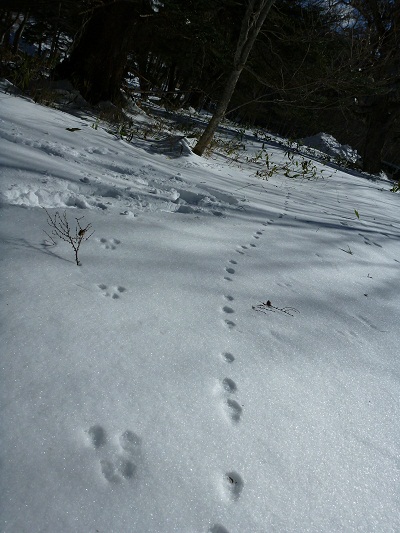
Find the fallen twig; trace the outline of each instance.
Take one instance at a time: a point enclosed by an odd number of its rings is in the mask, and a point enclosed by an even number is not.
[[[291,316],[295,316],[291,313],[299,313],[299,312],[296,308],[292,307],[286,307],[280,308],[272,305],[271,301],[267,299],[267,302],[263,302],[255,306],[252,306],[252,309],[256,311],[265,313],[268,311],[274,312],[278,311],[286,314]]]

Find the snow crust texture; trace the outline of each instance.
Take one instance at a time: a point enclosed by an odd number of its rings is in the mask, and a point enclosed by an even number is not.
[[[254,163],[235,163],[218,154],[205,159],[193,155],[187,140],[178,156],[170,157],[160,142],[124,141],[92,125],[91,117],[69,115],[2,92],[0,96],[0,323],[1,361],[0,532],[5,533],[200,533],[399,532],[400,364],[398,354],[400,239],[399,196],[392,193],[386,179],[342,172],[313,160],[322,172],[319,180],[291,179],[277,173],[267,181],[256,178]],[[64,212],[73,227],[76,217],[96,232],[80,248],[81,267],[75,264],[72,248],[64,241],[50,242],[45,207],[50,214]],[[272,163],[281,160],[285,151],[278,138],[266,146]],[[263,143],[249,131],[245,132],[246,155],[256,154]]]

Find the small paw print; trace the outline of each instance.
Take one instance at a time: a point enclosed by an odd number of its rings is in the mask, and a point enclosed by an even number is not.
[[[136,465],[131,461],[122,456],[117,455],[111,460],[106,459],[100,460],[101,471],[103,475],[106,480],[112,483],[117,483],[125,479],[129,480],[133,478],[136,471]]]
[[[111,297],[113,299],[119,299],[121,294],[126,291],[126,288],[122,286],[118,286],[110,287],[105,284],[99,284],[98,287],[102,292],[103,295],[107,297]]]
[[[112,239],[100,238],[99,241],[101,245],[104,249],[111,250],[115,250],[117,246],[118,245],[122,242],[121,241],[117,239]]]
[[[111,483],[118,483],[124,480],[132,480],[135,476],[141,457],[141,438],[131,431],[127,430],[120,435],[117,446],[112,446],[103,427],[99,425],[93,425],[87,432],[91,446],[102,456],[99,460],[100,471],[105,480]]]

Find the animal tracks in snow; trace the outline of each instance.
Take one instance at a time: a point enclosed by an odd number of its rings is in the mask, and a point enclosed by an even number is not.
[[[244,487],[244,482],[242,478],[238,473],[234,471],[230,471],[222,475],[219,488],[223,499],[229,502],[236,502],[240,498],[242,491]],[[216,524],[216,525],[209,529],[209,533],[227,533],[227,530],[222,526]]]
[[[221,397],[222,409],[225,415],[234,427],[241,422],[243,411],[243,406],[235,399],[238,391],[238,386],[236,382],[229,377],[225,377],[219,380],[219,394]],[[228,501],[234,502],[238,500],[242,492],[244,486],[244,482],[241,476],[235,470],[222,475],[220,490],[221,489],[222,497]],[[221,306],[221,309],[226,318],[223,319],[223,326],[229,330],[233,330],[237,324],[229,318],[236,313],[233,303],[235,299],[230,293],[226,293],[222,295],[226,303]],[[224,280],[231,282],[235,280],[238,261],[234,259],[229,259],[228,264],[224,268]],[[253,242],[248,244],[241,244],[237,246],[235,251],[241,255],[245,255],[250,250],[256,248],[256,244]],[[235,362],[235,357],[231,352],[225,351],[220,354],[221,362],[231,365]],[[259,240],[268,226],[274,220],[270,220],[262,223],[262,227],[254,232],[252,236],[254,240]],[[221,525],[215,524],[209,529],[209,533],[230,533]]]
[[[235,269],[229,266],[228,266],[226,267],[225,268],[225,272],[230,275],[229,276],[225,275],[224,279],[227,281],[233,281],[232,277],[231,276],[235,274]],[[236,264],[238,263],[232,260],[231,259],[230,264]]]
[[[223,490],[224,494],[229,500],[234,501],[238,500],[240,496],[244,486],[244,482],[240,475],[236,472],[229,472],[225,474],[223,482]]]
[[[98,287],[102,292],[103,296],[107,297],[111,297],[113,299],[119,299],[121,294],[125,292],[126,288],[120,285],[118,286],[110,287],[105,284],[99,284]]]
[[[233,424],[237,424],[241,419],[243,410],[241,405],[235,400],[230,397],[231,395],[236,393],[238,388],[235,382],[229,378],[225,378],[221,380],[222,386],[222,390],[224,394],[229,396],[224,398],[223,403],[223,408],[228,418]],[[221,309],[225,317],[222,322],[224,327],[230,331],[237,327],[237,321],[233,321],[231,318],[236,312],[232,304],[234,297],[230,294],[225,293],[222,298],[230,304],[222,305]],[[228,259],[228,265],[224,267],[224,281],[234,282],[235,278],[238,261],[234,259]],[[237,246],[235,251],[241,255],[245,255],[251,248],[256,248],[256,244],[251,243],[249,244],[241,244]],[[261,228],[255,231],[252,236],[256,240],[260,239],[268,226],[274,220],[270,220],[266,222],[263,222]],[[222,352],[221,357],[222,361],[229,364],[233,363],[235,358],[231,352]]]
[[[88,434],[91,442],[94,448],[97,449],[104,445],[106,442],[106,435],[105,431],[102,427],[98,425],[93,425],[95,426],[90,427],[88,431]]]
[[[234,362],[235,358],[230,352],[225,352],[221,354],[221,357],[223,361],[230,364]]]
[[[235,424],[239,423],[241,419],[243,410],[239,403],[236,401],[229,398],[229,399],[226,400],[226,404],[225,408],[228,416],[231,421]]]
[[[117,239],[112,239],[100,238],[98,240],[103,248],[109,250],[115,250],[117,246],[121,243],[121,241]]]
[[[239,245],[236,248],[235,252],[241,255],[245,255],[248,250],[252,248],[256,248],[257,246],[254,242],[250,242],[252,243]],[[270,221],[262,223],[263,227],[253,233],[252,237],[253,239],[258,240],[262,237],[264,232],[266,228],[269,224],[273,223],[273,220],[270,220]],[[233,264],[237,264],[237,261],[230,260],[229,263]]]
[[[222,380],[222,385],[225,391],[232,394],[233,392],[234,394],[237,390],[237,386],[235,382],[231,379],[230,378],[226,378]]]
[[[214,524],[208,531],[208,533],[229,533],[229,531],[225,528],[222,526],[218,524]]]
[[[90,444],[99,455],[99,465],[101,473],[105,480],[111,483],[118,483],[124,480],[132,480],[135,476],[136,471],[141,459],[141,438],[128,429],[118,436],[118,443],[110,442],[105,429],[100,425],[93,425],[87,431]]]
[[[227,320],[227,318],[224,322],[226,327],[230,330],[236,327],[236,323],[230,320]]]

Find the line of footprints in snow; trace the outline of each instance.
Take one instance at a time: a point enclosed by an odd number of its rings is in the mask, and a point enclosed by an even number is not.
[[[137,467],[141,454],[141,438],[128,429],[120,435],[114,445],[114,450],[110,449],[110,443],[105,430],[99,425],[93,425],[87,432],[91,444],[97,452],[108,452],[99,461],[102,475],[108,482],[115,483],[134,478]],[[224,377],[221,382],[223,392],[226,396],[224,408],[232,425],[240,424],[243,410],[241,405],[233,397],[238,391],[237,385],[230,377]],[[236,501],[240,498],[244,485],[242,477],[235,470],[225,473],[222,482],[222,490],[225,498],[231,501]],[[225,294],[224,299],[227,303],[222,307],[222,311],[225,316],[223,324],[228,330],[233,330],[237,324],[230,318],[235,312],[232,304],[234,297],[229,294]],[[110,287],[104,284],[99,284],[98,287],[104,296],[118,299],[122,293],[126,291],[125,287],[120,286]],[[230,259],[225,269],[224,278],[226,282],[233,282],[238,261]],[[98,240],[103,248],[114,251],[121,242],[116,239],[108,239],[102,238]],[[239,245],[235,251],[242,256],[251,248],[256,248],[257,244],[252,242],[247,245]],[[273,219],[262,224],[262,228],[253,234],[253,240],[259,240],[268,225],[273,223]],[[214,524],[208,531],[212,533],[229,533],[227,529],[219,524]],[[231,352],[223,352],[221,356],[223,361],[228,364],[234,363],[235,357]],[[287,211],[289,195],[288,193],[283,209]],[[285,215],[281,213],[279,218]]]
[[[242,418],[243,408],[234,397],[239,389],[237,385],[230,377],[224,377],[221,382],[222,389],[225,395],[224,402],[224,409],[234,427],[239,424]],[[240,474],[235,471],[231,471],[224,474],[223,487],[223,494],[231,501],[237,501],[240,497],[244,486],[244,482]],[[235,312],[233,305],[234,298],[231,294],[227,293],[223,297],[227,303],[222,306],[222,311],[225,316],[223,320],[223,325],[230,331],[234,330],[236,324],[232,318]],[[225,268],[224,279],[227,283],[233,283],[238,263],[235,259],[229,259],[228,264]],[[253,239],[256,241],[261,238],[267,226],[273,223],[273,219],[263,223],[261,228],[253,234]],[[241,255],[245,255],[246,250],[258,247],[255,242],[244,245],[240,245],[236,248],[236,252]],[[221,355],[223,361],[228,364],[234,363],[236,357],[230,352],[223,352]],[[209,533],[229,533],[227,529],[217,523],[209,529]],[[291,194],[287,194],[284,206],[284,211],[288,210],[288,200]],[[281,213],[278,218],[283,218],[284,213]]]
[[[237,401],[232,398],[238,391],[237,384],[231,379],[226,377],[221,380],[222,388],[226,396],[224,408],[234,426],[239,424],[242,416],[242,407]],[[223,482],[223,493],[232,501],[237,501],[240,497],[244,486],[244,482],[241,476],[237,472],[233,471],[225,474]],[[235,311],[232,305],[234,298],[231,294],[224,294],[224,300],[230,303],[223,305],[222,310],[225,316],[223,324],[228,330],[232,330],[236,327],[236,323],[231,319]],[[233,282],[238,263],[235,259],[230,259],[224,273],[224,279],[227,283]],[[258,244],[252,243],[244,245],[239,245],[236,250],[237,254],[244,255],[250,248],[256,248]],[[274,220],[272,219],[267,222],[263,223],[261,229],[253,234],[253,238],[256,240],[260,239],[268,225],[273,224]],[[209,533],[230,533],[223,525],[215,524],[209,529]],[[223,361],[229,364],[234,363],[235,359],[234,355],[229,352],[223,352],[221,355]],[[288,192],[285,199],[283,212],[277,216],[280,220],[287,214],[290,197],[290,192]],[[365,240],[365,244],[371,244],[368,238],[361,234]],[[376,246],[381,246],[377,243]]]
[[[87,432],[91,446],[98,452],[100,469],[105,480],[111,483],[128,482],[134,478],[138,465],[141,460],[141,438],[131,431],[126,430],[115,439],[109,439],[104,429],[99,425],[93,425]],[[235,381],[228,377],[224,377],[220,382],[220,388],[224,395],[223,410],[234,427],[240,424],[243,412],[243,407],[235,398],[238,391],[238,387]],[[228,501],[234,502],[239,499],[244,487],[244,482],[240,474],[235,471],[231,471],[224,474],[221,481],[222,496]],[[234,320],[235,310],[233,306],[234,297],[226,290],[222,312],[224,316],[223,325],[228,331],[233,331],[237,324]],[[271,219],[267,222],[262,223],[262,227],[252,235],[253,239],[251,243],[237,246],[235,252],[241,255],[245,255],[247,251],[257,247],[256,243],[262,236],[268,225],[275,221]],[[97,284],[102,295],[116,300],[127,290],[122,286],[108,286],[104,284]],[[224,279],[228,286],[234,282],[238,261],[230,258],[224,269]],[[121,242],[117,239],[110,239],[102,238],[97,240],[104,249],[115,250]],[[221,357],[223,362],[229,365],[234,364],[235,356],[229,352],[222,352]],[[225,527],[219,524],[214,524],[207,533],[230,533]],[[277,218],[283,218],[288,210],[290,193],[286,194],[283,212],[279,214]],[[364,237],[366,244],[370,244],[368,237]]]

